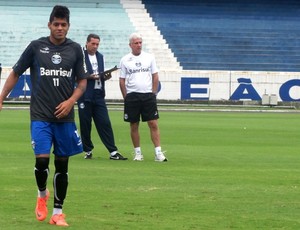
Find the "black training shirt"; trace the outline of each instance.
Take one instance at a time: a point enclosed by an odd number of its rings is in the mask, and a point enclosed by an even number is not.
[[[14,65],[13,70],[19,75],[21,75],[30,67],[30,77],[32,86],[31,93],[31,99],[30,112],[31,120],[53,122],[63,122],[74,121],[74,107],[66,118],[57,119],[54,114],[56,107],[62,102],[70,98],[73,93],[76,81],[76,78],[86,78],[88,75],[85,64],[83,52],[79,44],[67,38],[64,43],[60,45],[55,45],[50,42],[49,37],[43,37],[30,43],[21,56],[17,63]]]

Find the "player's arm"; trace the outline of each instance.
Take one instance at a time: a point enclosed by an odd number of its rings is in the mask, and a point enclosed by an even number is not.
[[[158,91],[159,80],[158,73],[154,73],[153,75],[152,73],[152,90],[153,94],[157,95]]]
[[[13,70],[12,70],[9,75],[7,79],[6,80],[1,93],[0,96],[0,110],[2,109],[3,103],[3,102],[8,95],[14,87],[18,81],[19,79],[19,75]]]
[[[82,79],[78,79],[77,82],[77,86],[74,90],[74,91],[72,95],[69,99],[73,104],[74,105],[78,99],[82,96],[86,89],[87,84],[87,80],[83,78]]]
[[[120,76],[119,80],[119,84],[122,95],[125,100],[125,98],[127,93],[126,93],[125,78],[121,78]]]
[[[61,103],[56,107],[55,116],[59,119],[64,117],[68,115],[71,110],[78,99],[82,96],[86,89],[87,81],[86,79],[78,79],[77,82],[77,86],[74,90],[72,95],[69,99],[64,101]]]
[[[10,73],[6,80],[1,93],[0,96],[0,110],[1,110],[3,106],[3,102],[12,90],[18,81],[19,80],[19,76],[29,68],[32,62],[33,56],[34,58],[33,42],[31,42],[24,51],[18,61],[14,66],[12,71]]]

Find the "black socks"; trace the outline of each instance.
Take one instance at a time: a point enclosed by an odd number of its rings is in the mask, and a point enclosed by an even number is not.
[[[35,176],[36,180],[39,191],[43,191],[46,190],[47,178],[48,178],[49,170],[49,158],[36,158],[35,169],[34,168]]]
[[[55,174],[53,179],[54,193],[54,206],[55,208],[59,208],[61,209],[64,202],[64,200],[66,196],[68,184],[68,158],[64,159],[58,159],[60,160],[55,159]]]

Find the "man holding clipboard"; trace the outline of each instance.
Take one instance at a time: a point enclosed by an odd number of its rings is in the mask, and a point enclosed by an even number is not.
[[[91,138],[92,118],[94,122],[99,136],[102,142],[108,151],[110,155],[109,159],[114,160],[128,160],[118,152],[118,149],[115,144],[114,136],[108,112],[105,100],[105,81],[110,79],[112,72],[118,69],[117,66],[104,72],[104,59],[102,54],[97,51],[100,43],[100,37],[95,34],[89,34],[87,38],[86,45],[84,49],[86,66],[87,64],[87,69],[90,74],[89,78],[87,80],[87,87],[85,92],[82,97],[78,101],[78,109],[80,125],[81,137],[85,154],[85,159],[92,159],[94,146]]]

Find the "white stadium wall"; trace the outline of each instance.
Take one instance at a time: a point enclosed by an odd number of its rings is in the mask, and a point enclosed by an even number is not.
[[[229,71],[188,71],[180,70],[178,71],[160,71],[159,74],[161,84],[160,91],[157,99],[164,100],[231,100],[240,101],[244,100],[251,101],[260,101],[265,94],[272,95],[276,95],[279,101],[300,101],[300,73],[274,72],[251,72]],[[118,79],[119,73],[117,70],[113,75],[112,79],[106,82],[106,99],[115,100],[123,99],[120,92]],[[29,74],[28,70],[26,79],[21,81],[17,87],[20,87],[9,97],[20,98],[29,97],[30,93]],[[11,69],[9,68],[3,68],[2,72],[0,89],[2,90],[5,81]]]

